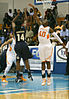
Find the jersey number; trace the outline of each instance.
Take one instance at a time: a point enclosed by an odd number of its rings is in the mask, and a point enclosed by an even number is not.
[[[45,37],[46,36],[46,32],[44,31],[40,31],[39,34],[39,36]],[[49,37],[49,32],[47,35],[47,40]]]
[[[18,41],[23,40],[24,42],[24,34],[19,35],[21,34],[17,34],[18,40],[17,38]]]

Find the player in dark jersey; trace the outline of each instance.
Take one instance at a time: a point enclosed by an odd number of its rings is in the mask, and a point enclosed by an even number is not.
[[[20,11],[18,9],[18,13],[17,16],[13,19],[12,24],[14,33],[16,40],[15,51],[17,55],[16,67],[17,75],[16,82],[19,82],[23,80],[22,77],[22,72],[20,72],[20,59],[23,58],[25,64],[28,71],[28,79],[29,77],[32,81],[33,80],[30,69],[30,66],[28,60],[30,58],[32,58],[32,54],[31,54],[27,45],[25,41],[25,32],[26,34],[25,28],[21,29],[21,27],[20,27],[22,23],[21,22],[20,20],[17,25],[16,22],[16,19],[18,21],[20,17],[19,13],[20,15]],[[16,24],[16,26],[14,25]]]

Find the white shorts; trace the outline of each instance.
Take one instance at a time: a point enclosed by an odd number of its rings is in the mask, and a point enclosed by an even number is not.
[[[53,52],[53,48],[51,44],[49,45],[43,44],[45,45],[39,44],[39,52],[40,60],[43,62],[47,61],[51,61],[51,57]]]
[[[6,54],[6,58],[7,66],[12,66],[13,62],[16,64],[16,55],[14,54],[13,56],[12,54],[7,52]]]

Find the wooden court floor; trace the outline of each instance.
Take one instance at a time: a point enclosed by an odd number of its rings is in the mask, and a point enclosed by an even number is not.
[[[12,74],[9,73],[7,77],[8,83],[2,83],[1,80],[3,74],[0,74],[0,99],[69,99],[69,76],[67,76],[56,74],[52,74],[51,81],[51,85],[49,86],[47,86],[47,81],[45,86],[41,86],[42,78],[41,79],[41,74],[39,73],[32,73],[33,75],[34,80],[32,81],[31,81],[27,78],[27,74],[24,74],[24,78],[28,79],[27,80],[26,82],[22,82],[18,83],[15,82],[15,74],[12,73]]]

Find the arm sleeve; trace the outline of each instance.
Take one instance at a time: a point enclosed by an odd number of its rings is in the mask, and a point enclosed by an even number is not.
[[[63,43],[59,36],[58,37],[57,33],[53,32],[55,33],[52,33],[52,34],[55,38],[56,39],[62,44]]]

